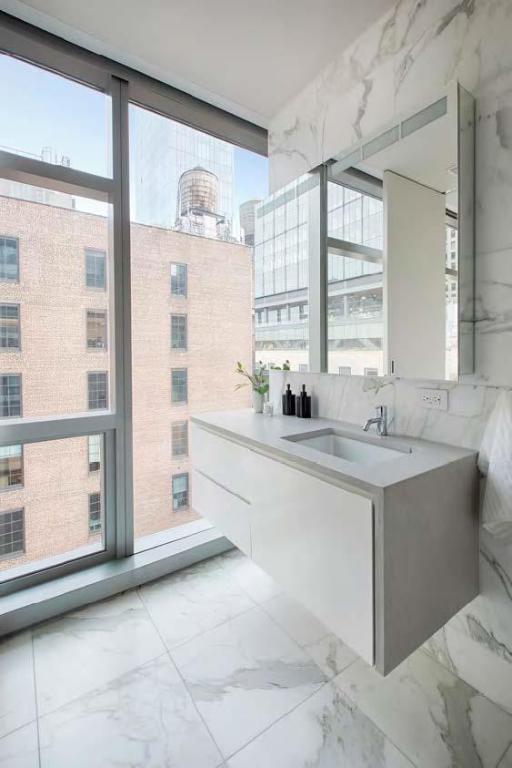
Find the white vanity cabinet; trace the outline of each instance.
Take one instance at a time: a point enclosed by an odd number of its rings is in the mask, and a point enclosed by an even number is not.
[[[193,507],[298,600],[310,610],[371,665],[374,661],[373,592],[373,512],[371,499],[319,479],[192,424],[191,437],[193,464]]]
[[[266,418],[246,412],[229,412],[193,418],[191,424],[192,506],[349,646],[382,674],[387,674],[478,594],[478,534],[476,453],[464,449],[407,438],[406,450],[397,448],[396,439],[385,437],[379,448],[394,446],[396,458],[376,464],[350,463],[297,443],[297,438],[335,428],[351,439],[364,440],[356,427],[317,419],[306,425],[285,417]]]

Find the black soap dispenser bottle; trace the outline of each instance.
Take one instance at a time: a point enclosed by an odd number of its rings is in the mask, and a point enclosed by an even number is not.
[[[285,393],[283,393],[282,398],[282,411],[283,415],[295,415],[295,397],[292,392],[290,384],[288,383]]]
[[[296,415],[301,418],[311,418],[311,396],[307,394],[306,390],[306,386],[307,385],[303,384],[301,393],[296,396]]]

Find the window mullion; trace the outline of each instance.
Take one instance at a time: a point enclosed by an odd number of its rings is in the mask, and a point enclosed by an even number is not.
[[[131,276],[130,243],[129,172],[128,82],[112,76],[112,109],[113,121],[112,140],[114,189],[113,198],[113,229],[115,332],[115,394],[116,412],[119,418],[115,444],[116,546],[117,557],[133,554],[134,542],[133,509],[133,456],[132,433],[132,362],[131,339]]]

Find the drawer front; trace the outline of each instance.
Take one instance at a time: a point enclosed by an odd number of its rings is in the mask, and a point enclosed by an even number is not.
[[[226,489],[251,501],[248,490],[253,484],[252,479],[253,453],[249,449],[214,434],[191,422],[190,438],[191,442],[191,459],[193,467],[201,471]]]
[[[254,458],[261,481],[251,509],[252,556],[255,562],[371,665],[374,661],[373,582],[373,512],[371,500],[330,484],[269,458],[258,455]]]
[[[251,507],[247,501],[233,494],[205,475],[201,470],[193,469],[192,475],[193,501],[194,508],[199,514],[210,522],[224,535],[246,554],[251,557],[251,542],[249,512]]]

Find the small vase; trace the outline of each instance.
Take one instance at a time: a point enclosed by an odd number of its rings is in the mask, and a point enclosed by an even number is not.
[[[252,393],[252,397],[253,411],[256,413],[262,413],[263,409],[264,395],[258,392],[253,390]]]

